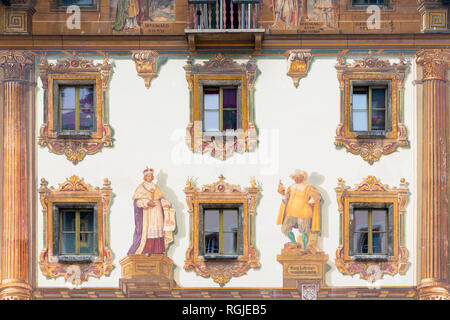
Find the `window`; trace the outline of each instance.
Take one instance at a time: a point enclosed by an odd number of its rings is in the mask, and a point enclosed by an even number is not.
[[[75,55],[67,59],[58,60],[56,64],[49,64],[45,58],[41,59],[40,68],[41,78],[44,91],[44,123],[41,128],[38,144],[44,147],[48,147],[50,151],[56,154],[64,154],[68,160],[75,164],[82,160],[87,154],[91,155],[100,151],[103,146],[112,146],[111,130],[107,121],[107,88],[111,67],[106,57],[103,64],[96,64]]]
[[[340,178],[336,190],[340,215],[340,244],[336,254],[336,266],[341,273],[350,275],[360,273],[361,278],[374,281],[369,269],[377,268],[381,274],[386,273],[393,275],[399,273],[403,275],[408,264],[408,253],[405,247],[405,210],[406,198],[409,191],[406,186],[405,179],[401,179],[400,188],[390,188],[375,177],[369,176],[354,188],[347,187]]]
[[[393,240],[393,228],[389,227],[393,225],[393,203],[351,203],[349,217],[349,255],[358,258],[386,258],[390,255],[391,257],[393,251],[389,252],[389,245]]]
[[[203,117],[204,131],[214,131],[237,130],[237,88],[233,87],[212,87],[210,88],[204,88],[204,112]]]
[[[371,136],[382,135],[391,130],[391,126],[388,121],[391,111],[389,98],[391,98],[390,85],[357,85],[362,81],[351,81],[352,87],[351,118],[351,131],[359,135],[361,133]],[[383,80],[381,83],[385,83]]]
[[[98,253],[98,246],[96,243],[97,235],[95,214],[97,210],[95,204],[91,204],[64,206],[64,204],[55,204],[55,213],[58,217],[60,219],[54,222],[59,223],[59,239],[56,243],[60,249],[55,251],[59,253],[60,260],[66,257],[78,258],[74,256],[79,256],[86,255],[93,256]]]
[[[352,4],[355,5],[387,5],[388,3],[388,1],[386,0],[352,0]]]
[[[57,0],[58,6],[68,6],[72,5],[85,6],[93,6],[94,4],[94,0]]]
[[[67,281],[77,284],[87,280],[89,276],[99,277],[103,275],[109,275],[112,269],[112,253],[109,247],[109,227],[108,218],[110,197],[112,192],[109,180],[105,180],[102,188],[92,187],[76,176],[72,176],[56,188],[48,188],[48,183],[45,179],[41,179],[41,185],[39,189],[41,204],[43,209],[45,221],[44,226],[45,243],[39,259],[40,268],[43,274],[52,278],[64,276]],[[74,268],[79,269],[76,273],[72,272]]]
[[[200,232],[199,245],[200,251],[205,258],[236,258],[243,252],[239,249],[243,245],[239,245],[242,238],[242,218],[242,204],[199,204],[200,208]]]
[[[184,269],[193,270],[198,274],[204,277],[210,277],[221,286],[225,285],[231,278],[244,275],[249,268],[259,267],[259,258],[255,246],[255,236],[254,225],[256,200],[259,190],[254,181],[249,188],[242,190],[240,186],[226,183],[225,178],[221,175],[218,181],[198,188],[193,186],[192,179],[188,180],[185,192],[191,219],[190,227],[191,237],[190,246],[187,251]]]
[[[94,101],[95,85],[81,86],[68,86],[67,85],[59,87],[59,106],[58,110],[59,128],[61,132],[75,132],[79,133],[86,132],[91,132],[95,130],[94,122],[95,114]]]
[[[391,64],[389,60],[384,60],[373,57],[370,51],[368,56],[362,59],[355,59],[352,65],[344,61],[343,57],[339,57],[336,67],[340,86],[341,98],[340,102],[341,110],[341,120],[336,131],[335,146],[344,147],[350,152],[360,156],[371,165],[382,156],[392,153],[400,146],[407,146],[406,128],[402,122],[404,105],[404,81],[406,73],[410,68],[405,58],[401,57],[400,62]]]
[[[202,153],[208,152],[216,158],[223,160],[230,156],[235,152],[243,152],[253,150],[257,143],[257,133],[254,121],[253,89],[256,69],[256,65],[253,59],[241,65],[219,54],[202,65],[194,64],[190,59],[185,67],[190,93],[190,123],[188,124],[186,141],[190,150]]]

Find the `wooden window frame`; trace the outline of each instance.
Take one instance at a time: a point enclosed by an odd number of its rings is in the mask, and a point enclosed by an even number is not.
[[[349,118],[350,116],[349,125],[349,131],[353,133],[357,137],[365,137],[369,138],[376,137],[386,137],[387,134],[392,132],[392,86],[390,80],[371,80],[367,81],[355,80],[350,80],[350,103]],[[368,87],[367,102],[367,122],[368,130],[362,131],[358,131],[354,130],[353,125],[353,95],[355,92],[355,87]],[[385,88],[385,130],[371,130],[372,107],[371,94],[373,88]]]
[[[68,160],[75,164],[83,160],[86,155],[91,155],[97,153],[105,146],[112,146],[111,129],[108,122],[107,91],[110,76],[110,72],[112,67],[107,57],[105,58],[103,63],[94,65],[92,61],[84,59],[76,55],[66,59],[58,60],[56,64],[49,64],[44,56],[39,66],[40,70],[40,75],[44,91],[44,122],[40,130],[40,135],[38,139],[38,144],[43,147],[48,147],[50,152],[60,155],[64,154]],[[60,86],[82,86],[91,84],[94,88],[94,123],[93,130],[61,130],[59,119],[60,105]]]
[[[239,257],[239,255],[243,255],[243,218],[244,214],[243,209],[243,203],[199,203],[199,254],[202,253],[202,256],[206,259],[235,259]],[[231,253],[224,253],[221,247],[218,254],[214,253],[206,254],[205,247],[205,239],[204,218],[205,210],[210,210],[215,209],[222,213],[219,213],[219,219],[223,219],[223,210],[226,209],[238,209],[238,238],[236,252],[235,254]],[[221,220],[219,223],[219,241],[223,243],[223,225]]]
[[[194,270],[197,274],[206,278],[210,277],[222,287],[233,277],[243,276],[247,272],[249,268],[256,268],[260,266],[258,254],[255,245],[255,215],[256,199],[260,191],[253,179],[250,187],[243,190],[239,185],[234,185],[224,182],[225,178],[221,175],[218,180],[212,184],[205,185],[200,188],[194,186],[192,178],[188,179],[185,190],[186,200],[189,208],[190,220],[190,245],[186,253],[186,257],[184,269],[189,270]],[[202,208],[210,208],[220,206],[224,208],[240,206],[241,232],[242,238],[239,242],[239,252],[237,256],[231,255],[204,255],[202,246],[203,236],[201,230],[201,222]]]
[[[406,212],[405,208],[407,195],[409,191],[406,185],[405,179],[401,179],[399,188],[390,188],[386,185],[382,184],[379,179],[373,176],[368,176],[358,185],[352,188],[345,185],[341,177],[338,181],[338,185],[336,189],[340,218],[340,235],[339,246],[336,252],[336,258],[335,262],[338,270],[345,275],[353,275],[359,273],[361,278],[373,282],[386,273],[391,275],[400,274],[405,274],[408,263],[408,252],[405,246],[405,216]],[[386,230],[388,239],[387,254],[365,254],[355,253],[352,245],[353,211],[355,207],[378,208],[383,208],[388,210],[388,215],[389,223]]]
[[[58,101],[56,105],[56,110],[57,116],[54,117],[54,121],[57,121],[57,126],[55,126],[58,136],[67,136],[88,135],[92,136],[92,132],[93,133],[97,132],[98,128],[96,113],[96,99],[97,101],[96,92],[96,87],[95,82],[91,82],[89,81],[85,84],[81,84],[70,82],[64,85],[60,81],[58,86],[56,80],[54,83],[56,96],[58,97]],[[94,88],[93,89],[94,94],[93,101],[94,116],[93,123],[93,128],[86,130],[81,130],[79,127],[80,118],[79,95],[79,88],[88,88],[90,87]],[[75,130],[62,130],[62,101],[61,94],[64,87],[68,88],[72,87],[76,89],[75,108],[75,116],[76,126]]]
[[[399,146],[408,146],[407,135],[406,128],[403,123],[404,97],[404,80],[410,65],[402,56],[400,62],[392,64],[388,61],[373,57],[370,51],[368,56],[362,59],[355,59],[352,64],[347,63],[342,56],[338,56],[338,64],[335,66],[340,86],[340,103],[341,117],[340,122],[337,128],[334,144],[338,147],[343,147],[353,154],[360,156],[371,165],[376,161],[378,161],[382,155],[386,155],[396,151]],[[363,131],[365,132],[352,131],[352,98],[354,86],[364,86],[381,85],[388,86],[387,116],[386,121],[386,131]]]
[[[223,160],[233,155],[234,152],[241,153],[254,150],[257,144],[257,131],[254,122],[254,84],[257,67],[254,59],[252,58],[245,64],[239,64],[226,57],[221,54],[218,54],[202,65],[194,63],[189,56],[187,63],[184,67],[188,84],[190,96],[190,121],[186,130],[186,142],[190,150],[194,152],[207,153],[216,158]],[[203,101],[204,97],[203,90],[204,87],[223,87],[225,86],[233,86],[238,88],[237,97],[237,113],[238,121],[236,130],[231,130],[212,132],[204,131],[203,118]]]
[[[110,199],[112,193],[111,184],[106,178],[102,188],[94,187],[84,182],[82,178],[74,175],[68,179],[57,188],[48,188],[48,183],[45,179],[41,179],[41,185],[39,189],[40,199],[44,215],[44,247],[40,254],[39,265],[43,275],[53,278],[64,276],[65,280],[77,284],[87,280],[90,275],[99,278],[104,275],[109,275],[112,269],[112,254],[109,244],[109,224],[108,220]],[[94,238],[96,250],[93,254],[60,254],[60,216],[61,210],[75,208],[85,209],[89,208],[93,210],[94,218],[94,230],[96,234]],[[79,271],[74,275],[71,271],[74,267]]]
[[[224,109],[223,104],[223,89],[236,89],[236,112],[237,116],[236,121],[236,128],[242,127],[241,121],[243,116],[239,117],[242,111],[239,107],[240,104],[238,102],[241,98],[241,91],[240,86],[229,86],[225,85],[223,86],[219,86],[203,87],[201,96],[204,97],[200,108],[201,112],[201,116],[203,127],[203,132],[206,134],[210,133],[214,133],[218,134],[216,130],[205,130],[205,115],[206,111],[205,106],[205,100],[206,90],[216,89],[219,90],[219,109],[217,110],[219,113],[219,132],[223,132],[227,131],[223,129],[223,113]],[[230,110],[232,109],[227,109]]]

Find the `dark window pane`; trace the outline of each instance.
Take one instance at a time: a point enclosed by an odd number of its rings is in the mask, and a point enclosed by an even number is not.
[[[94,235],[92,234],[84,233],[80,233],[80,254],[89,254],[94,253],[93,241]]]
[[[204,121],[205,121],[204,127],[205,131],[218,131],[219,129],[219,111],[205,111],[205,117]]]
[[[205,210],[204,221],[204,228],[205,232],[212,231],[219,231],[219,210],[210,209],[206,209],[208,210]]]
[[[236,88],[233,88],[229,89],[223,89],[223,108],[236,108],[237,106],[237,102],[236,98],[237,94],[237,90]]]
[[[62,231],[75,231],[75,221],[76,213],[71,211],[64,211],[62,214]]]
[[[62,239],[61,243],[62,245],[61,250],[61,254],[75,254],[75,238],[76,234],[74,233],[68,233],[66,234],[62,234]]]
[[[60,89],[61,95],[61,108],[64,109],[75,109],[76,105],[76,93],[75,95],[76,89],[73,87],[63,87]]]
[[[386,89],[382,88],[380,89],[372,89],[372,108],[380,108],[384,109],[386,106]]]
[[[223,113],[223,130],[231,129],[236,130],[237,128],[237,111],[235,110],[224,110]]]
[[[225,209],[227,210],[223,210],[223,231],[237,231],[238,229],[238,210],[234,209],[230,210],[231,209]]]
[[[386,234],[384,233],[374,233],[372,236],[372,253],[377,254],[387,253],[386,252]]]
[[[79,90],[80,108],[93,108],[94,102],[94,98],[93,100],[94,94],[93,87],[88,87],[90,88],[80,88]]]
[[[61,122],[61,129],[64,130],[75,130],[75,111],[73,110],[62,110],[61,117],[62,117]]]
[[[385,130],[385,110],[372,110],[372,130]]]
[[[228,254],[232,254],[237,252],[237,241],[238,233],[236,232],[226,232],[228,233],[223,233],[223,253]]]
[[[205,253],[208,254],[215,253],[219,253],[219,232],[214,232],[210,233],[208,232],[206,233],[205,234]]]
[[[366,131],[368,130],[367,117],[367,111],[355,111],[357,110],[353,111],[353,131]]]
[[[93,212],[80,212],[80,230],[81,232],[86,231],[93,232],[94,230],[94,216]]]
[[[372,210],[372,230],[374,231],[378,231],[385,232],[386,230],[386,223],[387,211],[385,210]]]
[[[93,0],[59,0],[59,5],[65,6],[74,5],[93,5]]]
[[[355,253],[359,253],[366,254],[369,252],[368,249],[368,233],[355,233],[354,236],[354,247]]]
[[[93,110],[91,109],[81,109],[80,112],[80,130],[92,130],[94,125],[94,124],[93,117],[94,119]]]
[[[205,89],[204,96],[204,109],[207,110],[218,110],[219,108],[219,90],[217,89]]]
[[[355,209],[354,212],[354,232],[367,231],[368,231],[368,210],[362,209]]]

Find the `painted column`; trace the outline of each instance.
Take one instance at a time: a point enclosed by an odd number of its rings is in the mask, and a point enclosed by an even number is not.
[[[450,50],[436,49],[418,51],[416,61],[423,71],[423,108],[422,127],[423,131],[422,140],[422,197],[421,228],[421,251],[420,282],[418,286],[419,299],[449,299],[448,286],[448,245],[447,222],[448,208],[446,156],[447,158],[446,132],[448,124],[446,89],[446,69],[450,62]]]
[[[29,160],[32,154],[29,138],[34,127],[29,117],[33,112],[34,104],[33,100],[34,94],[34,56],[25,51],[12,51],[0,51],[0,67],[3,75],[0,80],[1,84],[3,123],[2,141],[3,149],[1,153],[2,169],[2,209],[1,252],[0,299],[30,299],[32,290],[31,283],[32,278],[29,261],[32,256],[31,243],[33,238],[31,225],[32,217],[29,191],[31,183],[33,169]]]

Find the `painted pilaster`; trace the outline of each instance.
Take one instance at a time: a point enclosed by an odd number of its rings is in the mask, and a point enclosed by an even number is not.
[[[26,51],[14,51],[0,51],[0,67],[3,72],[3,76],[0,80],[3,99],[1,104],[3,109],[3,130],[2,135],[3,149],[1,153],[1,159],[3,163],[1,180],[2,184],[2,213],[0,293],[0,299],[30,299],[32,288],[32,275],[30,271],[30,257],[32,253],[32,208],[29,191],[31,184],[33,168],[29,160],[33,153],[30,147],[30,133],[35,129],[29,116],[33,114],[34,106],[33,98],[34,82],[34,56]]]
[[[420,282],[418,286],[419,294],[419,299],[449,299],[448,284],[448,244],[447,223],[448,207],[446,158],[447,156],[446,133],[448,122],[446,88],[446,69],[450,62],[450,50],[436,49],[426,49],[418,52],[416,62],[423,70],[423,83],[422,152],[422,188],[421,263]]]

